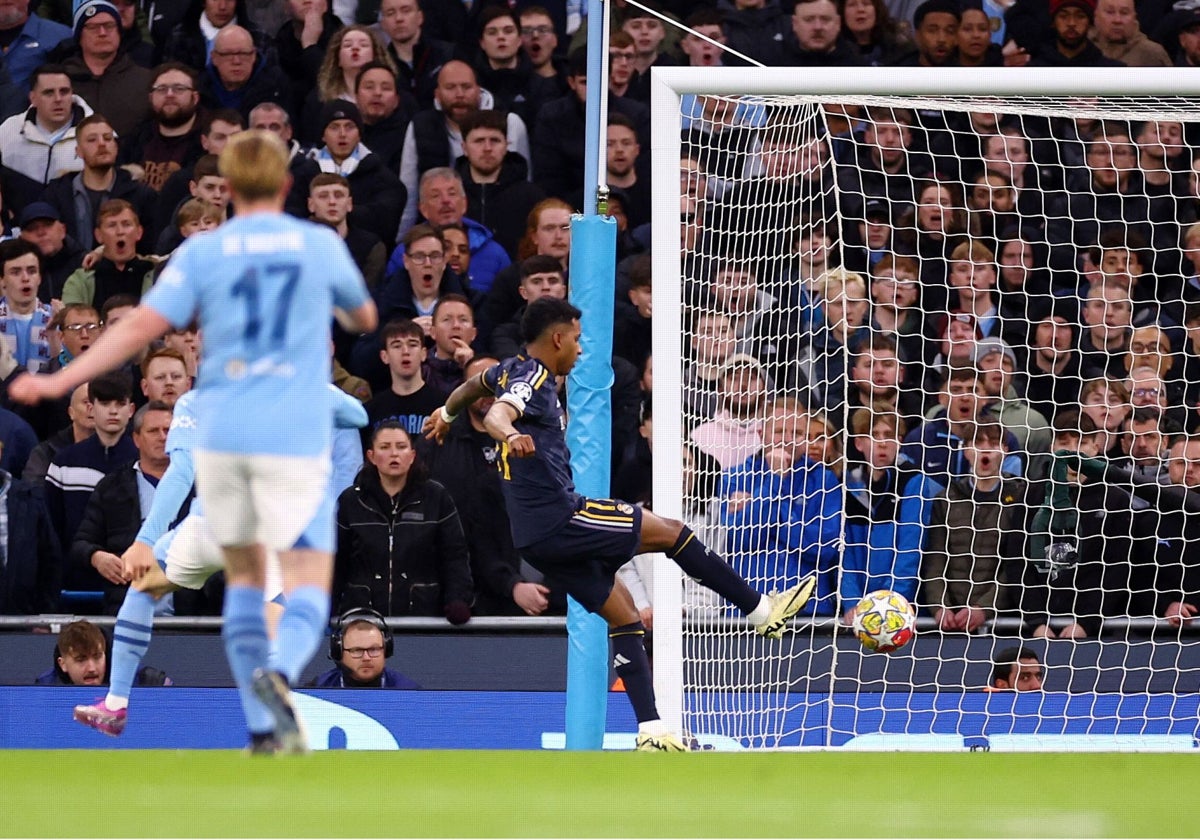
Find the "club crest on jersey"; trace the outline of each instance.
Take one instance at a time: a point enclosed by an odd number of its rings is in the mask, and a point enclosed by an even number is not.
[[[533,396],[533,389],[527,382],[518,382],[513,384],[510,390],[511,394],[523,403],[527,403]]]

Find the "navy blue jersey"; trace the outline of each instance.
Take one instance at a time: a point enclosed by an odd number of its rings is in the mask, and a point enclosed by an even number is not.
[[[483,374],[483,381],[499,400],[515,408],[519,414],[513,425],[517,430],[532,437],[536,454],[526,458],[510,457],[507,444],[500,442],[498,463],[515,546],[521,548],[537,542],[558,531],[574,514],[579,504],[573,483],[565,437],[565,415],[557,394],[556,379],[538,360],[519,355],[493,366]]]

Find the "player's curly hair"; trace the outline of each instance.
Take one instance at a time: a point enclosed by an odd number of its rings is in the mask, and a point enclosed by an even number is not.
[[[541,298],[528,304],[521,321],[521,336],[527,344],[535,341],[553,326],[568,324],[582,317],[582,311],[567,301],[554,298]]]

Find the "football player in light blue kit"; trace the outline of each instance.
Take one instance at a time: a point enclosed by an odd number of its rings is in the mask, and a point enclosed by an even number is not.
[[[105,333],[88,352],[51,376],[22,376],[9,387],[13,399],[29,403],[58,396],[122,363],[155,338],[198,320],[206,341],[195,411],[203,418],[194,454],[197,488],[213,536],[223,549],[227,579],[223,636],[254,746],[274,739],[283,752],[307,751],[306,735],[291,703],[289,683],[296,680],[317,648],[328,619],[334,533],[332,508],[327,492],[333,404],[327,386],[331,376],[329,313],[334,312],[350,332],[374,330],[378,315],[363,280],[341,239],[329,228],[283,215],[282,207],[290,186],[287,149],[278,137],[262,130],[236,134],[221,153],[218,165],[228,184],[237,215],[211,234],[186,240],[140,305]],[[268,641],[262,606],[266,548],[278,551],[287,605],[278,627],[279,672],[268,670]]]
[[[193,404],[196,392],[189,392],[177,401],[166,448],[171,464],[159,483],[150,510],[130,548],[123,555],[125,576],[132,582],[117,617],[113,638],[110,687],[106,697],[95,703],[74,707],[73,719],[108,735],[118,737],[126,728],[130,695],[135,677],[152,638],[155,603],[166,594],[182,589],[199,589],[223,564],[221,550],[210,535],[200,501],[193,501],[185,518],[172,528],[193,488],[194,470],[192,454],[199,427]],[[350,484],[363,464],[359,431],[369,419],[361,402],[330,384],[335,401],[332,476],[328,491],[333,500]],[[269,557],[264,594],[269,625],[277,622],[284,605],[277,558]],[[272,752],[273,742],[255,745],[260,752]]]

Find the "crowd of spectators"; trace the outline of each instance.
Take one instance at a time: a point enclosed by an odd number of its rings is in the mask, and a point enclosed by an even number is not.
[[[1187,455],[1200,421],[1190,375],[1195,369],[1200,308],[1190,247],[1197,207],[1188,124],[1167,120],[1121,123],[1073,117],[935,112],[893,107],[838,107],[845,124],[815,124],[801,107],[752,108],[738,102],[732,130],[758,125],[759,143],[725,143],[725,120],[696,120],[702,134],[684,150],[685,253],[688,349],[684,372],[686,441],[723,470],[722,486],[712,501],[730,560],[752,580],[783,580],[816,570],[822,585],[812,611],[850,619],[857,599],[875,589],[899,590],[944,630],[974,632],[996,616],[1017,615],[1032,635],[1077,638],[1097,635],[1105,618],[1185,618],[1193,616],[1197,569],[1174,514],[1188,500]],[[707,174],[716,148],[762,175],[722,184]],[[1055,467],[1068,449],[1115,466],[1103,475]],[[1087,159],[1113,159],[1121,147],[1126,161],[1104,194]],[[1014,172],[1039,185],[1028,212],[1013,213]],[[757,227],[785,195],[796,196],[779,232]],[[1009,171],[1002,176],[987,149],[1001,142]],[[828,183],[837,183],[840,214],[823,202]],[[967,188],[993,180],[989,195],[961,198]],[[1174,485],[1177,493],[1150,492],[1139,484]],[[1088,197],[1090,215],[1074,213]],[[789,240],[778,259],[779,233]]]
[[[1057,470],[1053,452],[1064,447],[1123,466],[1132,480],[1195,488],[1200,447],[1200,158],[1193,124],[826,105],[821,115],[712,97],[687,98],[680,169],[684,301],[684,482],[688,520],[748,578],[781,588],[811,568],[821,577],[810,614],[844,616],[867,590],[896,588],[947,631],[974,632],[995,615],[1020,614],[1032,635],[1096,635],[1103,616],[1156,615],[1182,621],[1197,613],[1199,583],[1187,561],[1186,494],[1147,501],[1115,483]],[[335,228],[363,273],[380,309],[381,329],[361,338],[333,329],[333,383],[366,404],[362,470],[339,498],[334,608],[467,622],[473,616],[561,613],[564,602],[512,548],[483,400],[458,418],[444,447],[429,447],[419,434],[425,419],[464,378],[521,349],[520,319],[526,302],[568,294],[571,213],[583,204],[587,20],[571,0],[513,4],[491,0],[74,0],[0,0],[0,380],[68,365],[141,298],[178,244],[221,223],[232,211],[216,159],[230,136],[249,127],[277,133],[291,149],[289,212]],[[721,0],[654,4],[687,30],[614,0],[608,84],[607,175],[618,233],[612,426],[614,493],[652,506],[650,67],[745,63],[695,35],[700,33],[760,63],[787,66],[1190,66],[1200,60],[1200,13],[1191,4],[1125,0]],[[121,371],[33,411],[0,402],[0,613],[115,611],[128,584],[119,565],[168,461],[162,449],[174,402],[192,385],[202,337],[183,329]],[[200,593],[175,592],[161,612],[219,614],[220,582]],[[1039,521],[1050,487],[1062,485],[1074,517]],[[630,584],[649,627],[649,588]]]

